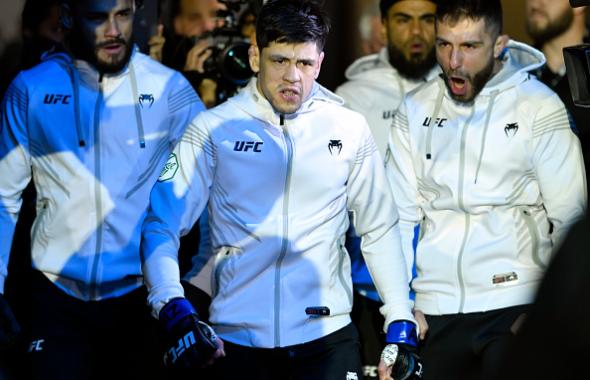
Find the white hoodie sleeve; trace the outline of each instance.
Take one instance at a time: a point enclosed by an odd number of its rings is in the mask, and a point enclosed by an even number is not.
[[[21,74],[13,82],[8,89],[3,100],[0,124],[0,261],[0,293],[4,293],[4,285],[7,274],[8,262],[15,228],[22,202],[21,196],[23,191],[31,179],[31,157],[29,153],[27,125],[28,101],[28,94]]]
[[[572,224],[584,216],[587,205],[587,196],[586,177],[583,158],[579,140],[572,130],[566,109],[562,102],[554,93],[537,109],[532,131],[533,161],[544,206],[547,211],[549,220],[553,226],[552,238],[554,249],[558,248]]]
[[[416,174],[414,168],[412,157],[406,102],[403,101],[393,121],[390,132],[388,149],[385,160],[386,171],[391,188],[397,204],[400,220],[400,227],[402,247],[407,265],[408,276],[411,278],[414,261],[414,251],[413,247],[414,229],[415,225],[420,221],[421,214],[418,203],[418,194]]]
[[[184,296],[180,280],[178,260],[179,237],[188,233],[201,214],[208,200],[215,166],[215,155],[209,131],[203,119],[203,112],[190,124],[171,154],[167,163],[150,195],[150,207],[143,226],[141,247],[145,280],[149,291],[148,298],[153,314],[157,317],[161,308],[172,298]]]
[[[384,332],[390,323],[396,320],[405,320],[414,321],[411,311],[413,304],[409,297],[408,277],[405,270],[406,264],[401,249],[398,222],[398,216],[394,200],[388,185],[382,161],[368,127],[363,117],[363,129],[355,164],[351,172],[348,183],[348,208],[354,211],[356,231],[361,238],[361,249],[369,271],[384,305],[380,309],[385,318]]]

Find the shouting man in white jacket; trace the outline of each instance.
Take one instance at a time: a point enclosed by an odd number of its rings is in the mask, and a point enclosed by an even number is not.
[[[429,332],[421,352],[425,366],[425,379],[457,379],[494,378],[493,371],[527,307],[532,300],[552,253],[572,224],[583,215],[587,200],[585,175],[579,141],[570,128],[567,113],[558,96],[527,72],[544,64],[544,56],[529,46],[509,40],[501,32],[502,11],[500,1],[480,0],[465,1],[450,0],[438,3],[436,27],[436,52],[443,74],[408,95],[394,120],[391,132],[387,168],[399,210],[403,249],[409,252],[412,248],[413,226],[419,222],[421,231],[416,254],[417,277],[412,284],[416,294],[416,307],[426,314]]]
[[[352,289],[349,257],[344,247],[345,233],[349,225],[348,210],[355,210],[357,230],[363,239],[363,253],[384,304],[385,329],[394,348],[384,357],[391,370],[408,370],[407,366],[394,365],[412,363],[419,373],[421,366],[411,348],[417,340],[404,259],[401,250],[396,210],[382,162],[364,117],[342,106],[342,100],[315,82],[324,56],[323,49],[328,30],[327,20],[315,2],[274,0],[265,3],[257,18],[257,45],[250,48],[250,64],[258,76],[237,95],[194,120],[175,149],[151,196],[151,209],[144,225],[142,247],[151,303],[155,313],[180,339],[178,349],[170,351],[167,360],[182,367],[216,358],[216,379],[254,378],[259,379],[358,379],[362,377],[357,331],[351,323]],[[198,315],[185,298],[179,282],[177,255],[179,236],[187,232],[208,205],[213,256],[210,260],[212,298],[210,320],[219,339],[198,322]]]

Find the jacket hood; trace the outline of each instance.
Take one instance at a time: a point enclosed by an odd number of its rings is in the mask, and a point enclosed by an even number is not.
[[[501,57],[503,64],[502,68],[486,85],[482,91],[484,95],[494,92],[499,92],[512,87],[526,80],[529,76],[529,72],[538,68],[544,65],[546,61],[545,57],[542,52],[526,44],[516,41],[510,40],[507,45]]]
[[[345,71],[345,75],[348,80],[352,80],[365,77],[364,74],[370,71],[372,75],[368,76],[367,78],[378,82],[382,81],[375,75],[375,70],[382,70],[386,72],[393,70],[398,71],[388,62],[387,49],[383,47],[378,54],[373,54],[362,57],[353,62]]]
[[[270,103],[259,91],[257,85],[257,77],[253,77],[245,87],[241,89],[237,95],[227,100],[233,102],[236,106],[254,118],[276,125],[280,123],[281,116],[285,119],[289,120],[294,119],[300,114],[312,111],[327,104],[344,105],[344,100],[340,97],[316,82],[314,82],[311,92],[307,99],[303,102],[301,106],[295,113],[282,115],[274,110]]]

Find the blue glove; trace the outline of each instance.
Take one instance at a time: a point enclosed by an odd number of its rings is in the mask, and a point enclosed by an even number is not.
[[[388,327],[386,338],[387,345],[382,352],[381,357],[388,367],[392,367],[392,371],[391,376],[396,380],[411,380],[423,378],[423,367],[422,362],[416,352],[418,343],[416,325],[412,322],[404,320],[399,320],[391,323]]]
[[[199,320],[199,316],[189,301],[184,298],[180,297],[171,300],[162,308],[159,314],[159,319],[164,325],[164,327],[170,339],[169,347],[164,356],[164,362],[167,367],[177,369],[181,369],[200,368],[211,359],[213,355],[218,348],[216,335],[211,327],[205,323]]]
[[[14,342],[16,338],[20,331],[20,327],[10,307],[3,294],[0,292],[0,348],[4,348]]]

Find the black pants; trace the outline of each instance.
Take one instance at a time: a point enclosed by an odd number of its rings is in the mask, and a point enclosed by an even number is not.
[[[351,317],[359,332],[361,349],[361,357],[363,368],[364,379],[378,379],[378,372],[377,370],[381,353],[385,345],[385,335],[383,332],[383,327],[385,322],[384,318],[379,309],[383,304],[361,295],[355,291]]]
[[[285,380],[333,380],[362,379],[358,335],[355,326],[351,324],[322,338],[303,344],[280,348],[270,349],[252,348],[225,342],[226,357],[216,362],[213,369],[214,379],[219,380],[251,379],[262,380],[280,379]]]
[[[506,308],[485,312],[436,316],[426,316],[429,327],[429,332],[420,353],[424,366],[424,380],[460,380],[497,379],[496,372],[500,366],[505,352],[514,340],[514,335],[511,329],[518,318],[529,309],[527,305]]]
[[[100,379],[159,379],[162,368],[162,356],[157,347],[157,321],[150,316],[146,301],[146,289],[141,288],[124,296],[100,301],[85,302],[69,296],[55,286],[39,272],[34,272],[32,281],[30,341],[28,351],[28,371],[31,379],[57,379],[61,380]]]

